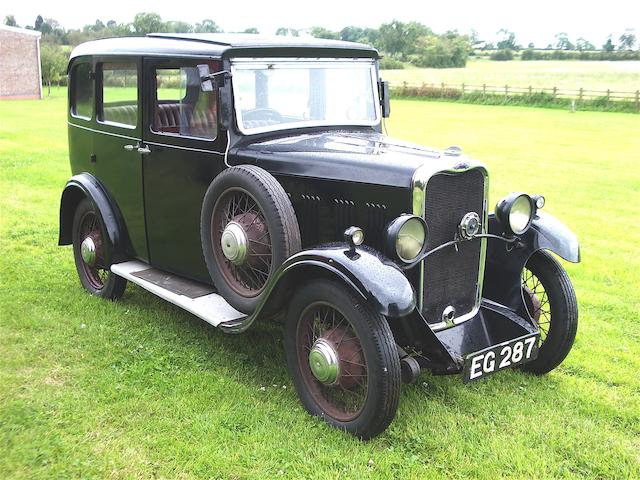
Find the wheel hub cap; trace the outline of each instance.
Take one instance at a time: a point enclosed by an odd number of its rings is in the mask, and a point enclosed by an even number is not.
[[[334,384],[338,379],[340,371],[338,354],[329,341],[323,338],[319,338],[314,344],[309,354],[309,363],[311,371],[317,380],[327,385]]]
[[[242,226],[234,221],[230,221],[227,225],[224,230],[221,237],[221,246],[224,256],[235,265],[241,265],[246,261],[247,255],[247,236]]]
[[[81,243],[81,256],[83,260],[87,265],[92,266],[96,265],[97,253],[97,249],[96,244],[94,240],[91,236],[87,236]]]

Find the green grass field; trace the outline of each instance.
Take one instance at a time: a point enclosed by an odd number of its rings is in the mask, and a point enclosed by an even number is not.
[[[403,70],[382,70],[382,76],[394,86],[399,86],[405,81],[410,84],[438,84],[443,83],[457,85],[464,83],[468,85],[480,85],[503,86],[507,84],[512,87],[554,88],[576,90],[582,87],[586,90],[632,92],[640,89],[640,61],[523,61],[517,60],[504,62],[472,59],[468,63],[466,68],[438,69],[426,69],[410,68]]]
[[[417,385],[405,387],[396,419],[385,434],[365,444],[308,416],[300,406],[286,370],[279,326],[261,323],[243,336],[229,336],[131,284],[121,302],[109,303],[85,294],[76,278],[70,247],[57,247],[59,197],[68,175],[64,92],[57,90],[54,99],[0,102],[0,477],[5,478],[416,478],[640,478],[640,272],[638,215],[640,203],[640,120],[637,116],[611,113],[570,113],[554,110],[395,100],[389,134],[441,148],[455,143],[490,167],[492,201],[512,189],[547,195],[547,211],[562,218],[581,238],[583,264],[567,266],[577,289],[581,318],[575,348],[562,366],[544,378],[509,370],[465,387],[458,377],[433,377],[425,373]]]

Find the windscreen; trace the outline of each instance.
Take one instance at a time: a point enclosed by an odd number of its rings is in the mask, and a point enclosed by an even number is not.
[[[232,72],[234,97],[237,120],[241,131],[248,134],[276,130],[309,126],[375,126],[379,120],[378,98],[375,66],[372,60],[292,60],[265,60],[245,59],[233,61]]]

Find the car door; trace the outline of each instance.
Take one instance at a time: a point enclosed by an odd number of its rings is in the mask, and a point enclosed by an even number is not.
[[[145,210],[149,250],[152,265],[174,273],[198,280],[211,282],[203,257],[200,238],[200,214],[203,197],[212,180],[224,168],[224,150],[227,138],[219,134],[218,121],[218,91],[203,92],[200,87],[200,79],[196,67],[198,63],[208,63],[212,72],[219,70],[220,62],[189,59],[178,60],[146,58],[144,62],[145,76],[145,109],[143,139],[150,152],[143,158]]]
[[[148,254],[144,210],[142,167],[142,156],[145,150],[142,141],[142,118],[140,106],[142,98],[141,57],[113,57],[96,58],[94,66],[96,78],[96,131],[94,137],[95,168],[96,174],[115,201],[123,217],[135,256],[141,260],[148,261]]]

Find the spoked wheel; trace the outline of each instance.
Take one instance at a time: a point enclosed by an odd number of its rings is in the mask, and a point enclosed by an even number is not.
[[[364,439],[370,438],[382,432],[394,418],[398,405],[401,380],[400,362],[394,339],[385,318],[375,313],[357,297],[342,285],[326,280],[316,280],[299,289],[290,304],[287,316],[285,340],[288,365],[299,396],[306,409],[313,415],[322,417],[329,423]]]
[[[522,292],[525,308],[532,324],[538,328],[540,332],[539,354],[536,360],[525,364],[520,368],[537,374],[544,374],[554,369],[565,359],[572,347],[577,330],[578,318],[578,309],[574,290],[570,280],[564,268],[548,252],[538,251],[531,256],[522,272]]]
[[[273,250],[266,219],[257,202],[249,192],[239,188],[235,188],[227,191],[219,198],[214,208],[212,219],[212,244],[222,248],[214,248],[216,263],[227,283],[237,294],[247,298],[255,297],[263,291],[272,269],[273,259]]]
[[[352,326],[343,314],[331,304],[321,302],[310,305],[303,313],[297,331],[298,356],[300,363],[300,371],[306,386],[314,400],[322,409],[338,420],[345,422],[354,420],[361,412],[366,399],[368,384],[367,366],[362,347]]]
[[[259,167],[244,165],[229,168],[215,178],[209,187],[204,198],[201,216],[201,238],[203,251],[208,270],[219,293],[237,310],[249,314],[253,312],[264,296],[269,279],[285,260],[301,248],[300,232],[295,214],[287,193],[273,176]]]
[[[109,248],[103,237],[104,228],[100,216],[88,199],[84,199],[79,204],[74,215],[73,236],[74,259],[81,283],[86,290],[95,295],[113,300],[122,296],[126,287],[126,280],[110,272],[110,255]]]

